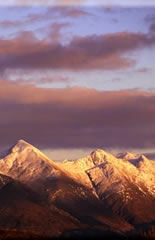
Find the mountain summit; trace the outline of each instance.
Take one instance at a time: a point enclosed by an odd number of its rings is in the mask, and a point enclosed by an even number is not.
[[[55,162],[51,160],[44,154],[41,151],[30,144],[23,140],[19,140],[8,152],[8,155],[4,156],[0,161],[0,172],[3,174],[7,175],[24,183],[26,183],[32,187],[34,184],[34,188],[42,186],[42,182],[47,178],[50,177],[54,177],[58,174],[60,174],[60,170],[61,171]]]
[[[97,149],[87,156],[73,161],[65,161],[61,163],[57,163],[50,159],[38,149],[23,140],[19,140],[13,147],[6,152],[0,160],[0,183],[1,205],[0,228],[6,228],[12,231],[13,229],[31,232],[31,228],[38,233],[42,234],[46,228],[46,235],[51,236],[59,236],[66,231],[70,232],[66,234],[75,234],[74,229],[80,234],[87,237],[90,233],[97,234],[99,227],[103,235],[108,232],[123,234],[124,237],[129,234],[146,232],[146,234],[152,231],[155,218],[155,162],[148,159],[143,155],[139,155],[130,153],[122,153],[115,155],[109,153],[102,149]],[[11,205],[9,201],[9,194],[13,200]],[[49,226],[52,231],[47,231],[48,221]],[[32,222],[32,226],[30,227],[28,222]],[[7,217],[4,209],[7,209]],[[32,208],[34,213],[30,214]],[[86,235],[83,235],[87,228]],[[41,219],[44,219],[44,223],[42,223]],[[23,218],[19,218],[22,214]],[[40,213],[40,216],[36,213]]]

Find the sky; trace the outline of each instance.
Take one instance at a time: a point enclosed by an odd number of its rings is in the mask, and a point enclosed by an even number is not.
[[[0,134],[1,138],[0,145],[0,152],[16,143],[19,139],[23,139],[39,148],[55,160],[72,159],[86,155],[97,148],[101,148],[113,152],[130,151],[144,153],[154,158],[155,154],[154,146],[155,140],[155,18],[155,7],[154,0],[115,0],[111,1],[101,0],[96,1],[90,0],[36,0],[32,1],[7,0],[0,2]]]

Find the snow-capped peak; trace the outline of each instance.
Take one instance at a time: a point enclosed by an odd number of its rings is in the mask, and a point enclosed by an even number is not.
[[[22,139],[21,139],[19,140],[18,140],[16,144],[12,147],[10,151],[11,153],[15,153],[19,154],[20,153],[24,153],[25,155],[25,156],[31,152],[33,152],[39,157],[43,160],[50,164],[54,164],[55,166],[55,163],[50,159],[42,152],[37,148],[31,144]]]
[[[116,157],[120,159],[128,160],[135,159],[139,157],[139,155],[129,152],[124,152],[116,154]]]
[[[107,160],[112,159],[115,157],[113,155],[109,153],[104,150],[100,149],[97,149],[91,153],[91,157],[94,164],[97,165],[101,164],[105,161],[109,161]]]
[[[16,144],[12,147],[11,151],[14,152],[20,152],[24,150],[26,148],[33,148],[31,149],[35,148],[30,144],[22,139],[18,140]]]
[[[28,151],[28,149],[34,151],[39,154],[43,155],[43,153],[38,149],[29,143],[22,139],[18,140],[16,144],[12,147],[11,152],[13,153],[17,152],[19,153],[27,149]],[[47,157],[47,156],[44,155],[44,157],[48,158]]]
[[[127,160],[126,161],[134,165],[136,168],[141,169],[142,169],[143,166],[150,166],[150,165],[152,161],[150,160],[142,154],[142,155],[130,153],[131,152],[127,152],[123,153],[120,153],[115,156],[119,159]]]
[[[17,144],[15,144],[10,148],[1,153],[0,154],[0,159],[7,157],[7,155],[12,154],[10,153],[21,152],[26,148],[32,148],[30,149],[34,148],[32,145],[22,139],[19,140],[15,143]]]
[[[52,176],[56,175],[60,170],[57,165],[56,163],[51,160],[37,148],[23,140],[20,140],[9,150],[8,155],[4,156],[0,161],[0,172],[9,176],[16,179],[19,179],[24,182],[30,181],[34,181],[40,178],[41,179],[45,177]]]

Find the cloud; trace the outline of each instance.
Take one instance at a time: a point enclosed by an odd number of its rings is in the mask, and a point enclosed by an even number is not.
[[[75,18],[83,16],[91,16],[92,14],[88,12],[88,11],[81,8],[69,7],[70,6],[66,7],[57,8],[59,12],[60,12],[62,16],[67,17]]]
[[[148,73],[152,71],[152,69],[147,67],[143,67],[136,69],[135,72],[138,73]]]
[[[34,85],[38,84],[42,85],[50,83],[70,83],[71,81],[71,79],[67,78],[68,77],[58,76],[49,76],[51,77],[47,76],[48,77],[44,76],[44,77],[42,76],[34,78],[34,76],[31,77],[31,73],[28,78],[19,78],[19,77],[14,80],[14,83],[21,85],[28,85],[26,84]],[[6,76],[8,77],[9,80],[10,78],[10,76]],[[11,80],[10,81],[11,83]]]
[[[49,20],[49,17],[47,15],[48,11],[45,12],[43,11],[39,13],[31,13],[25,16],[21,19],[20,20],[16,20],[12,19],[8,20],[8,15],[6,19],[7,20],[1,20],[0,23],[0,27],[4,28],[8,28],[9,30],[13,28],[13,29],[15,28],[19,29],[20,28],[22,29],[27,26],[31,26],[33,24],[38,23],[38,22],[43,20],[45,21]],[[21,7],[14,8],[16,7],[12,8],[18,12],[21,10],[19,9],[23,10],[23,8]],[[54,11],[55,10],[59,8],[53,8],[53,13]]]
[[[4,21],[0,21],[0,27],[7,28],[15,28],[23,26],[23,22],[16,20],[17,21],[5,20]]]
[[[61,32],[62,30],[70,25],[70,23],[52,23],[50,29],[49,34],[48,32],[48,37],[52,43],[53,43],[57,44],[61,42],[62,38],[62,32]]]
[[[144,155],[148,158],[152,160],[155,160],[155,152],[150,152],[152,153],[144,153]]]
[[[55,0],[55,4],[59,6],[70,6],[77,5],[81,5],[86,2],[83,0],[69,0],[71,1],[65,0]]]
[[[63,148],[78,148],[83,147],[92,148],[101,147],[105,148],[109,147],[126,148],[145,148],[154,145],[155,133],[155,112],[154,108],[155,104],[155,94],[146,92],[134,91],[118,91],[112,92],[97,91],[92,89],[82,88],[48,89],[37,88],[31,85],[27,86],[22,86],[4,81],[0,86],[0,108],[1,116],[0,120],[1,138],[1,145],[5,145],[12,144],[20,138],[23,138],[31,143],[40,145],[44,148],[56,147]]]
[[[144,19],[147,24],[149,24],[149,30],[152,34],[153,33],[155,32],[155,14],[149,14],[144,18],[146,19]]]
[[[46,22],[48,21],[53,22],[53,18],[55,22],[55,20],[59,20],[61,18],[75,18],[73,19],[80,17],[92,16],[92,13],[91,13],[85,9],[87,9],[86,7],[82,8],[76,7],[78,6],[74,6],[70,5],[72,6],[64,6],[60,7],[56,6],[47,6],[49,7],[45,8],[45,11],[41,11],[40,13],[31,13],[26,16],[23,22],[24,24],[25,22],[28,24],[37,23],[35,22],[42,21]],[[58,22],[58,24],[62,24],[60,23]]]
[[[113,18],[112,21],[114,23],[119,23],[119,20],[115,18]]]
[[[151,32],[155,32],[155,23],[152,23],[150,26],[150,30]]]
[[[65,0],[32,0],[34,1],[30,0],[26,0],[28,1],[22,0],[6,0],[5,2],[1,3],[0,4],[0,5],[5,6],[39,6],[37,5],[46,6],[57,6],[72,5],[76,5],[83,4],[84,2],[84,0],[69,0],[71,1]]]
[[[145,21],[149,23],[152,22],[150,23],[155,22],[155,14],[149,14],[145,17]]]
[[[0,4],[2,6],[36,6],[40,5],[47,6],[54,6],[52,5],[60,6],[80,5],[99,6],[107,6],[105,7],[114,6],[124,6],[122,7],[128,6],[130,7],[137,6],[141,7],[146,6],[154,6],[154,0],[128,0],[124,1],[120,0],[108,0],[110,1],[104,0],[97,0],[99,1],[93,0],[68,0],[32,0],[26,0],[28,1],[22,0],[4,0],[6,1],[1,1]]]
[[[46,40],[38,40],[32,32],[24,31],[18,34],[15,38],[8,40],[0,39],[0,61],[1,71],[5,71],[7,69],[45,69],[80,70],[105,69],[115,70],[116,69],[126,68],[132,66],[136,63],[131,59],[124,55],[130,53],[131,51],[146,47],[152,47],[155,43],[155,35],[150,35],[142,33],[120,32],[102,35],[93,35],[82,37],[77,36],[72,39],[71,42],[66,45],[62,45],[61,43],[55,44]],[[61,28],[67,26],[57,24],[55,27],[55,31],[60,32]]]
[[[53,149],[49,148],[50,149],[42,149],[43,152],[51,159],[55,161],[61,161],[69,159],[72,160],[79,158],[81,158],[90,154],[94,149],[90,148],[77,148],[79,149],[75,148],[57,148]]]

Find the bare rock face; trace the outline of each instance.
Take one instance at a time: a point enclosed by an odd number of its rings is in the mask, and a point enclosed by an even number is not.
[[[148,159],[143,156],[138,156],[130,154],[126,155],[119,155],[119,159],[111,155],[107,154],[103,155],[103,158],[99,157],[101,152],[95,152],[95,157],[97,158],[93,161],[100,163],[92,168],[87,170],[87,173],[99,197],[104,203],[108,205],[116,212],[130,222],[134,223],[152,221],[155,219],[155,193],[154,188],[155,180],[154,167],[154,162]],[[138,161],[138,165],[131,161]]]
[[[116,157],[120,159],[129,160],[133,160],[138,158],[140,156],[138,155],[133,153],[127,152],[122,152],[124,153],[120,153],[116,154]]]
[[[8,183],[12,181],[12,179],[10,177],[0,174],[0,189],[1,189]]]
[[[0,175],[0,185],[2,181],[2,185],[0,191],[0,229],[5,230],[4,240],[8,232],[12,232],[12,235],[18,236],[18,232],[20,232],[20,239],[22,239],[22,230],[23,232],[23,237],[31,235],[37,238],[40,236],[47,236],[54,237],[58,236],[65,230],[77,228],[80,226],[79,222],[70,215],[52,205],[48,206],[48,204],[43,197],[39,194],[33,191],[21,182],[13,180],[12,178],[2,175]]]
[[[99,228],[103,231],[111,231],[125,234],[131,232],[137,232],[137,225],[141,232],[144,228],[149,229],[153,226],[155,219],[155,162],[150,160],[143,155],[139,155],[127,152],[113,155],[101,149],[98,149],[87,156],[73,161],[65,161],[61,163],[56,163],[51,160],[35,147],[20,139],[10,150],[1,155],[0,164],[0,209],[1,213],[0,220],[0,228],[17,229],[21,231],[25,229],[31,230],[38,231],[42,234],[53,236],[59,236],[65,231],[69,231],[73,229],[87,229],[95,231]],[[28,224],[30,220],[31,226]]]
[[[80,180],[82,180],[85,185],[87,182],[87,186],[91,186],[85,174],[87,174],[92,185],[93,190],[96,192],[96,196],[115,214],[119,216],[129,223],[134,224],[139,224],[154,221],[155,217],[155,163],[147,158],[143,155],[134,154],[130,153],[121,153],[115,156],[101,149],[97,149],[88,156],[74,161],[70,161],[63,163],[63,167],[67,166],[68,170],[74,173],[74,177]]]

